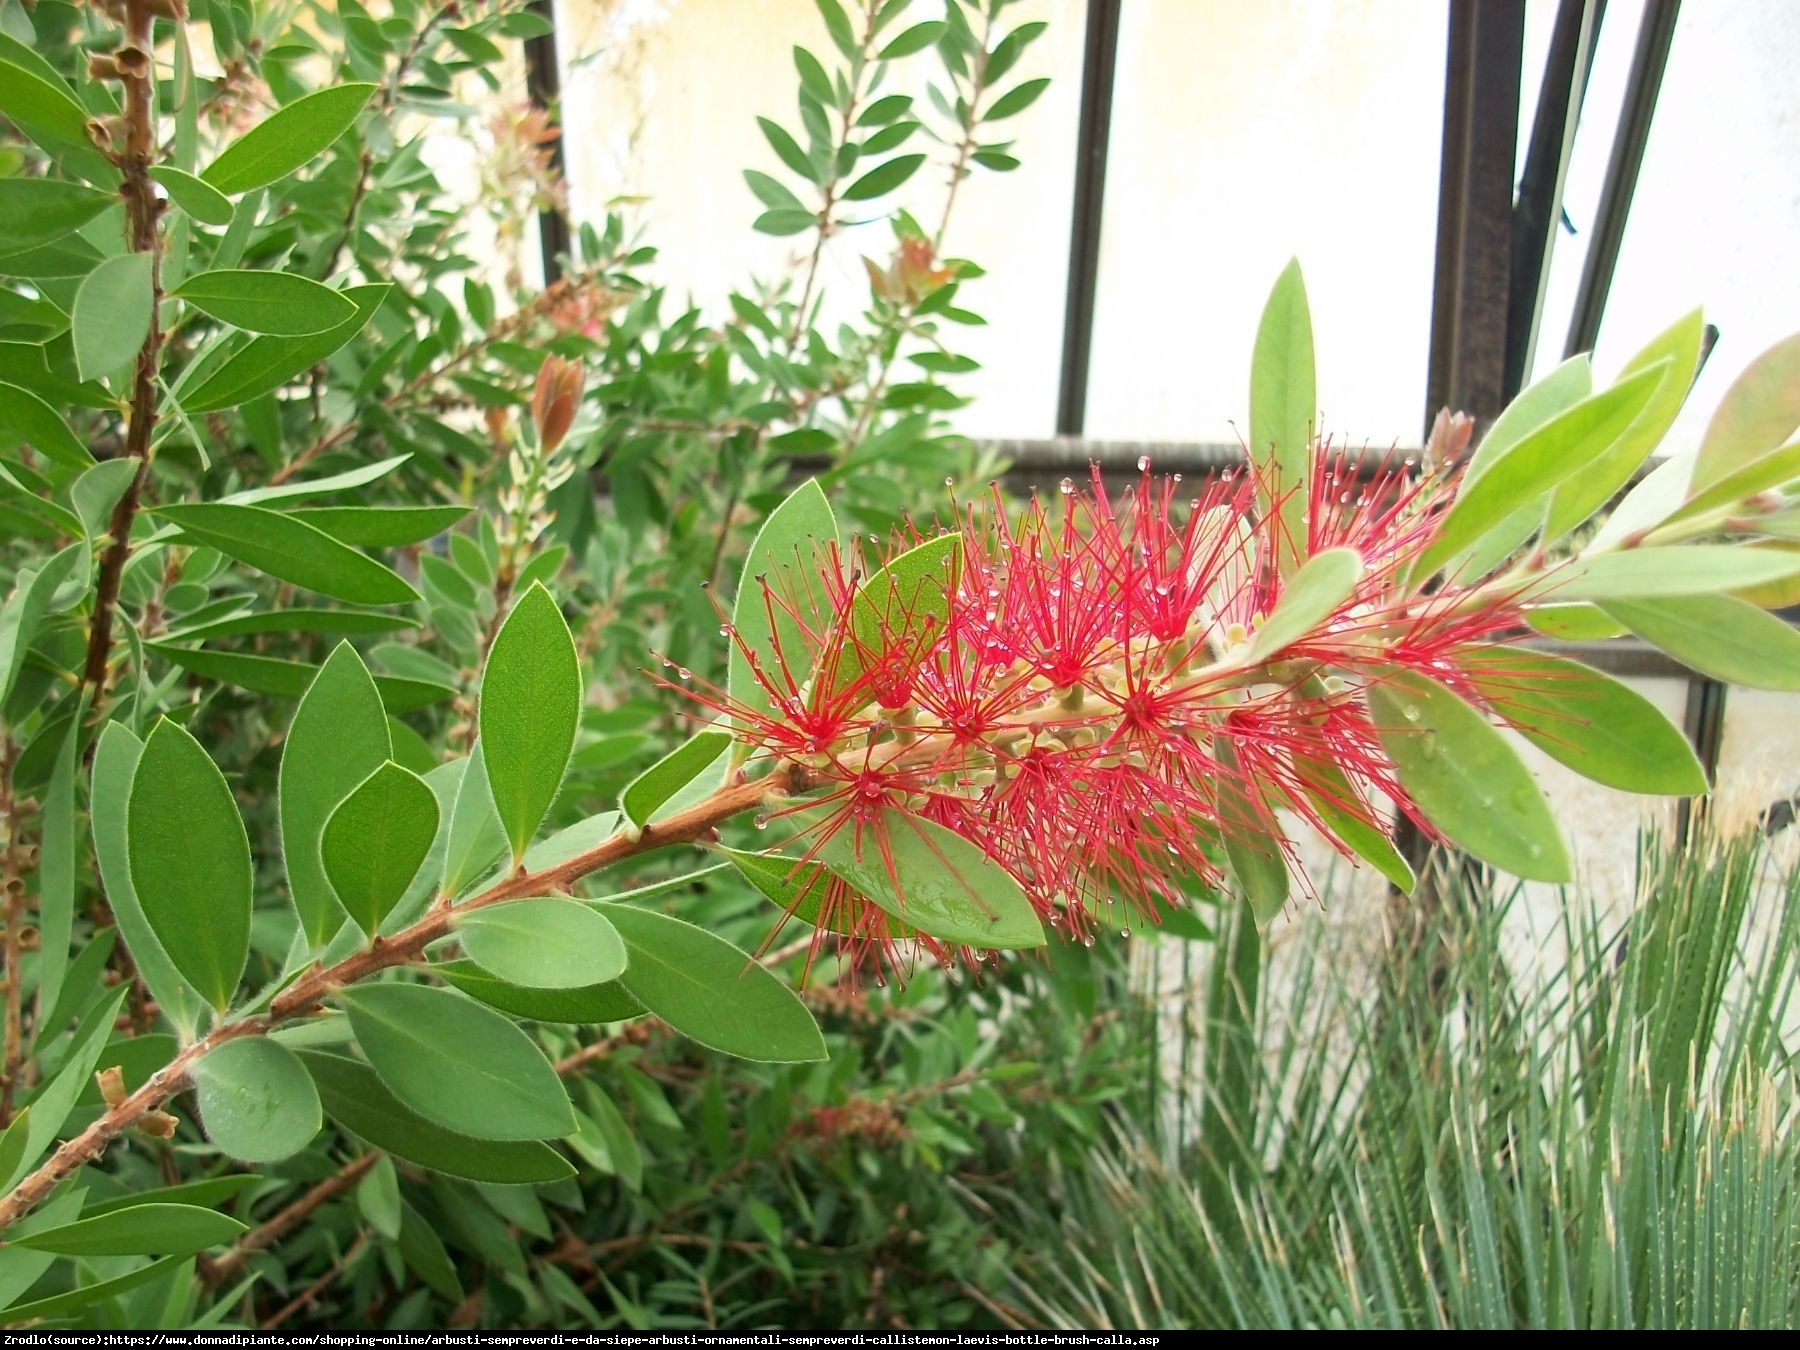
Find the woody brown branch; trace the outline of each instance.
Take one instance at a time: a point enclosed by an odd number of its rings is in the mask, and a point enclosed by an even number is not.
[[[139,1088],[63,1145],[0,1202],[0,1231],[6,1228],[43,1201],[76,1170],[100,1157],[114,1139],[136,1126],[190,1084],[192,1069],[207,1053],[232,1040],[266,1034],[278,1025],[316,1012],[336,990],[397,966],[423,962],[425,949],[450,934],[454,922],[464,913],[496,903],[565,890],[580,878],[619,861],[660,848],[707,838],[727,819],[762,805],[769,798],[803,790],[809,785],[803,770],[792,765],[771,776],[724,787],[693,807],[640,831],[623,831],[583,854],[538,872],[521,871],[455,908],[439,907],[390,939],[375,939],[369,948],[328,967],[316,967],[273,1001],[267,1013],[226,1022],[184,1050]]]
[[[106,687],[120,582],[131,551],[130,537],[148,470],[151,436],[157,420],[156,385],[163,337],[160,318],[161,284],[159,223],[162,206],[150,176],[157,145],[156,87],[153,0],[125,0],[125,41],[113,58],[123,93],[122,124],[123,141],[111,154],[122,175],[120,189],[126,208],[129,249],[151,257],[152,301],[148,331],[136,357],[126,427],[124,454],[137,463],[137,472],[113,510],[108,527],[109,542],[100,564],[81,684],[101,695]]]

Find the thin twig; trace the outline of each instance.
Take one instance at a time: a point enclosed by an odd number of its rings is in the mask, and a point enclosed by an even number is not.
[[[261,1330],[270,1331],[279,1327],[292,1315],[311,1306],[323,1291],[338,1278],[361,1253],[368,1244],[367,1231],[361,1232],[330,1268],[275,1314],[259,1325]]]
[[[378,1151],[369,1151],[348,1162],[336,1173],[320,1182],[258,1226],[239,1236],[223,1256],[212,1262],[206,1273],[208,1284],[217,1285],[236,1277],[242,1270],[249,1256],[272,1246],[298,1227],[318,1208],[353,1188],[384,1155]]]
[[[708,838],[724,820],[762,805],[770,798],[805,790],[811,783],[799,766],[789,766],[772,776],[724,787],[690,809],[638,831],[622,831],[602,844],[560,864],[534,873],[522,870],[457,907],[436,907],[408,928],[328,967],[317,966],[272,1001],[267,1012],[223,1023],[150,1076],[145,1084],[65,1143],[0,1202],[0,1231],[7,1227],[44,1200],[75,1171],[98,1158],[115,1139],[188,1086],[194,1066],[218,1046],[243,1037],[264,1035],[280,1024],[318,1011],[337,990],[395,966],[422,963],[426,948],[450,934],[453,922],[466,912],[509,900],[557,892],[593,871],[655,849]]]
[[[0,1128],[10,1123],[17,1079],[23,1056],[22,987],[21,961],[23,948],[22,933],[25,922],[24,886],[18,854],[19,823],[11,776],[20,751],[9,733],[0,738],[0,823],[6,830],[5,846],[0,852],[0,890],[4,895],[5,914],[4,943],[5,992],[3,1077],[0,1081]]]

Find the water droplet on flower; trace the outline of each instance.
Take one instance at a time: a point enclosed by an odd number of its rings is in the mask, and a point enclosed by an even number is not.
[[[680,679],[684,680],[688,680],[692,678],[690,669],[685,668],[678,668],[677,672]]]
[[[955,485],[955,481],[953,476],[947,476],[944,481],[944,485],[948,488],[953,488]]]
[[[1087,948],[1092,948],[1095,944],[1095,937],[1090,933],[1084,935],[1081,940],[1082,945]]]
[[[1063,495],[1071,495],[1076,491],[1073,479],[1069,477],[1065,477],[1060,481],[1059,490]]]
[[[1120,937],[1123,939],[1129,939],[1131,936],[1131,931],[1128,927],[1120,929]]]
[[[753,823],[755,828],[762,831],[768,827],[769,821],[767,817],[759,815],[755,817]]]
[[[1149,455],[1141,455],[1137,460],[1137,467],[1140,472],[1148,472],[1150,468],[1151,462]]]

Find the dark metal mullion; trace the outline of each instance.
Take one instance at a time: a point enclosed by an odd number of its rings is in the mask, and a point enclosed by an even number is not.
[[[1089,0],[1077,145],[1063,347],[1056,424],[1058,436],[1080,435],[1084,428],[1090,366],[1113,91],[1122,0]]]
[[[1680,0],[1646,0],[1622,108],[1565,344],[1565,357],[1591,349],[1596,342],[1647,143],[1680,9]]]
[[[525,45],[526,81],[529,101],[536,108],[556,113],[561,95],[561,69],[558,51],[553,0],[532,0],[528,11],[546,20],[551,25],[549,33],[527,39]],[[563,212],[552,206],[539,210],[538,218],[544,285],[550,286],[562,276],[562,260],[570,251],[570,227]],[[566,183],[566,162],[563,137],[559,135],[549,146],[552,169]]]
[[[1541,318],[1545,278],[1563,205],[1564,183],[1607,0],[1561,0],[1546,60],[1526,158],[1513,212],[1504,385],[1505,399],[1510,400],[1528,380]]]

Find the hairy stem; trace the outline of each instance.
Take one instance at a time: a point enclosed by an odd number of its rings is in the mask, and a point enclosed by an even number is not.
[[[4,898],[4,955],[5,991],[3,1075],[0,1079],[0,1128],[10,1123],[18,1074],[23,1058],[22,985],[21,973],[22,933],[25,922],[24,888],[18,856],[18,817],[12,789],[12,771],[19,752],[9,735],[0,740],[0,825],[7,831],[4,846],[0,850],[0,893]]]
[[[664,822],[636,831],[622,831],[589,851],[539,872],[519,872],[455,908],[438,908],[391,938],[375,940],[370,947],[327,967],[316,967],[273,1000],[267,1012],[222,1023],[149,1077],[145,1084],[69,1140],[0,1202],[0,1231],[43,1201],[79,1168],[97,1159],[111,1143],[188,1086],[194,1066],[216,1047],[241,1037],[265,1035],[280,1024],[314,1013],[337,990],[399,965],[423,963],[426,948],[450,934],[454,920],[467,911],[502,902],[565,890],[577,880],[609,865],[665,846],[705,839],[725,820],[761,805],[766,799],[800,791],[809,785],[803,770],[792,766],[774,775],[721,788],[710,797]]]

